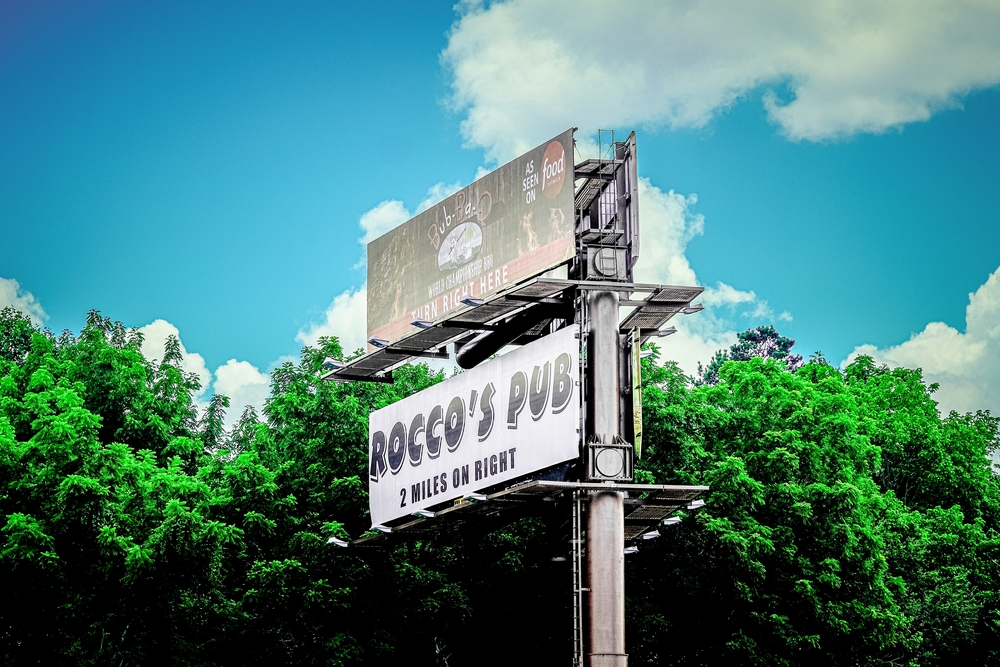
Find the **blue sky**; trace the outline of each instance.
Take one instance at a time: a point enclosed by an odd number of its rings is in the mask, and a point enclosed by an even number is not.
[[[0,4],[0,305],[14,303],[54,330],[78,330],[92,307],[157,339],[176,329],[190,355],[190,366],[239,401],[259,403],[266,392],[264,372],[324,332],[357,342],[363,334],[363,247],[358,241],[399,223],[426,201],[574,125],[584,153],[599,127],[638,131],[646,276],[666,282],[697,282],[706,286],[707,312],[685,320],[683,334],[665,341],[666,353],[690,368],[748,326],[775,323],[805,355],[820,349],[834,364],[861,350],[884,362],[924,367],[948,408],[1000,407],[1000,277],[1000,203],[1000,2],[962,9],[927,0],[906,9],[844,1],[811,8],[794,3],[623,3],[613,17],[599,2],[336,3],[14,2]]]

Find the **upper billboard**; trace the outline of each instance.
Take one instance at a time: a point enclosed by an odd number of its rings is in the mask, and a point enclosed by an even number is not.
[[[575,255],[574,217],[573,130],[569,130],[492,172],[368,244],[368,270],[367,315],[368,335],[392,341],[407,333],[413,319],[433,320],[461,306],[461,299],[467,296],[481,298],[567,261]]]

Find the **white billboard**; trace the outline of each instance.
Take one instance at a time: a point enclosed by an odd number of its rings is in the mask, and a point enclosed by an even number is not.
[[[579,327],[570,326],[370,414],[369,494],[372,525],[377,525],[580,456]]]

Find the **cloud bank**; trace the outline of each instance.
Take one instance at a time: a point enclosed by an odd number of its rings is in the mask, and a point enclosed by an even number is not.
[[[322,336],[337,336],[345,353],[349,354],[364,348],[367,340],[367,284],[363,283],[360,288],[347,290],[336,296],[324,313],[322,321],[312,323],[298,332],[296,339],[300,344],[314,346]],[[356,267],[366,266],[366,246],[370,242],[459,190],[463,185],[459,182],[448,184],[441,182],[429,187],[425,197],[418,205],[412,214],[401,200],[385,200],[362,215],[358,223],[362,233],[359,242],[363,246],[361,258]]]
[[[326,310],[323,321],[312,324],[298,333],[295,339],[303,345],[315,346],[321,336],[337,336],[344,351],[349,354],[360,348],[364,348],[367,338],[367,288],[364,284],[360,289],[354,290],[348,289],[336,297]]]
[[[176,326],[165,320],[159,319],[148,325],[138,328],[144,337],[141,352],[152,363],[161,363],[167,338],[172,335],[178,338],[182,355],[181,368],[186,372],[195,373],[201,383],[201,389],[194,398],[196,406],[201,410],[208,406],[209,393],[222,394],[230,397],[230,407],[226,412],[225,427],[230,428],[237,422],[246,405],[253,405],[260,414],[270,391],[270,377],[248,362],[231,359],[225,364],[217,368],[214,374],[210,372],[202,355],[187,350]]]
[[[232,359],[215,370],[214,393],[226,395],[230,398],[230,407],[226,416],[226,426],[230,427],[236,422],[246,406],[251,405],[255,407],[259,415],[270,392],[270,375],[261,372],[249,362]]]
[[[701,127],[753,90],[763,89],[767,115],[789,139],[812,141],[834,139],[862,132],[882,132],[911,122],[928,120],[936,111],[960,106],[962,97],[973,90],[1000,84],[1000,3],[952,0],[798,2],[791,0],[665,3],[658,0],[634,0],[612,6],[600,0],[512,0],[492,3],[464,2],[441,59],[453,76],[453,106],[468,113],[462,129],[468,144],[486,149],[491,160],[507,161],[567,126],[578,125],[589,136],[599,127],[646,126]]]
[[[30,292],[24,291],[16,279],[0,278],[0,309],[11,306],[28,316],[34,324],[40,326],[48,317],[38,300]]]
[[[998,268],[977,291],[969,295],[964,333],[942,322],[931,322],[921,331],[899,345],[883,348],[868,344],[857,347],[841,365],[846,365],[859,355],[869,355],[877,362],[892,366],[921,367],[928,382],[939,382],[940,388],[936,395],[941,410],[946,413],[951,410],[962,412],[988,409],[995,414],[1000,414],[1000,306],[1000,268]]]
[[[165,344],[168,337],[173,335],[179,339],[182,356],[181,367],[183,371],[196,374],[201,384],[201,389],[196,397],[197,401],[202,402],[212,381],[212,376],[202,355],[188,351],[181,340],[178,328],[174,325],[162,319],[158,319],[151,323],[138,329],[143,335],[141,351],[146,359],[156,364],[160,363],[165,352]]]

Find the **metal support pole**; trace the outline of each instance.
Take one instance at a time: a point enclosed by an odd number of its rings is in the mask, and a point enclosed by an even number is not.
[[[588,654],[590,667],[627,667],[624,631],[624,513],[623,493],[610,491],[591,492],[587,522],[587,568],[589,595],[588,613]],[[619,363],[620,359],[618,293],[607,291],[594,291],[587,294],[587,309],[589,317],[588,354],[588,369],[591,383],[588,399],[588,435],[596,436],[609,443],[619,434]]]
[[[572,551],[573,601],[573,667],[585,667],[584,646],[584,631],[583,596],[585,591],[583,569],[583,528],[582,524],[583,508],[583,495],[581,491],[575,489],[572,493],[572,526],[571,539]]]
[[[589,667],[627,667],[627,656],[625,652],[624,607],[624,524],[623,495],[619,492],[595,492],[590,494],[590,503],[587,527],[587,568],[590,592],[589,601]]]

